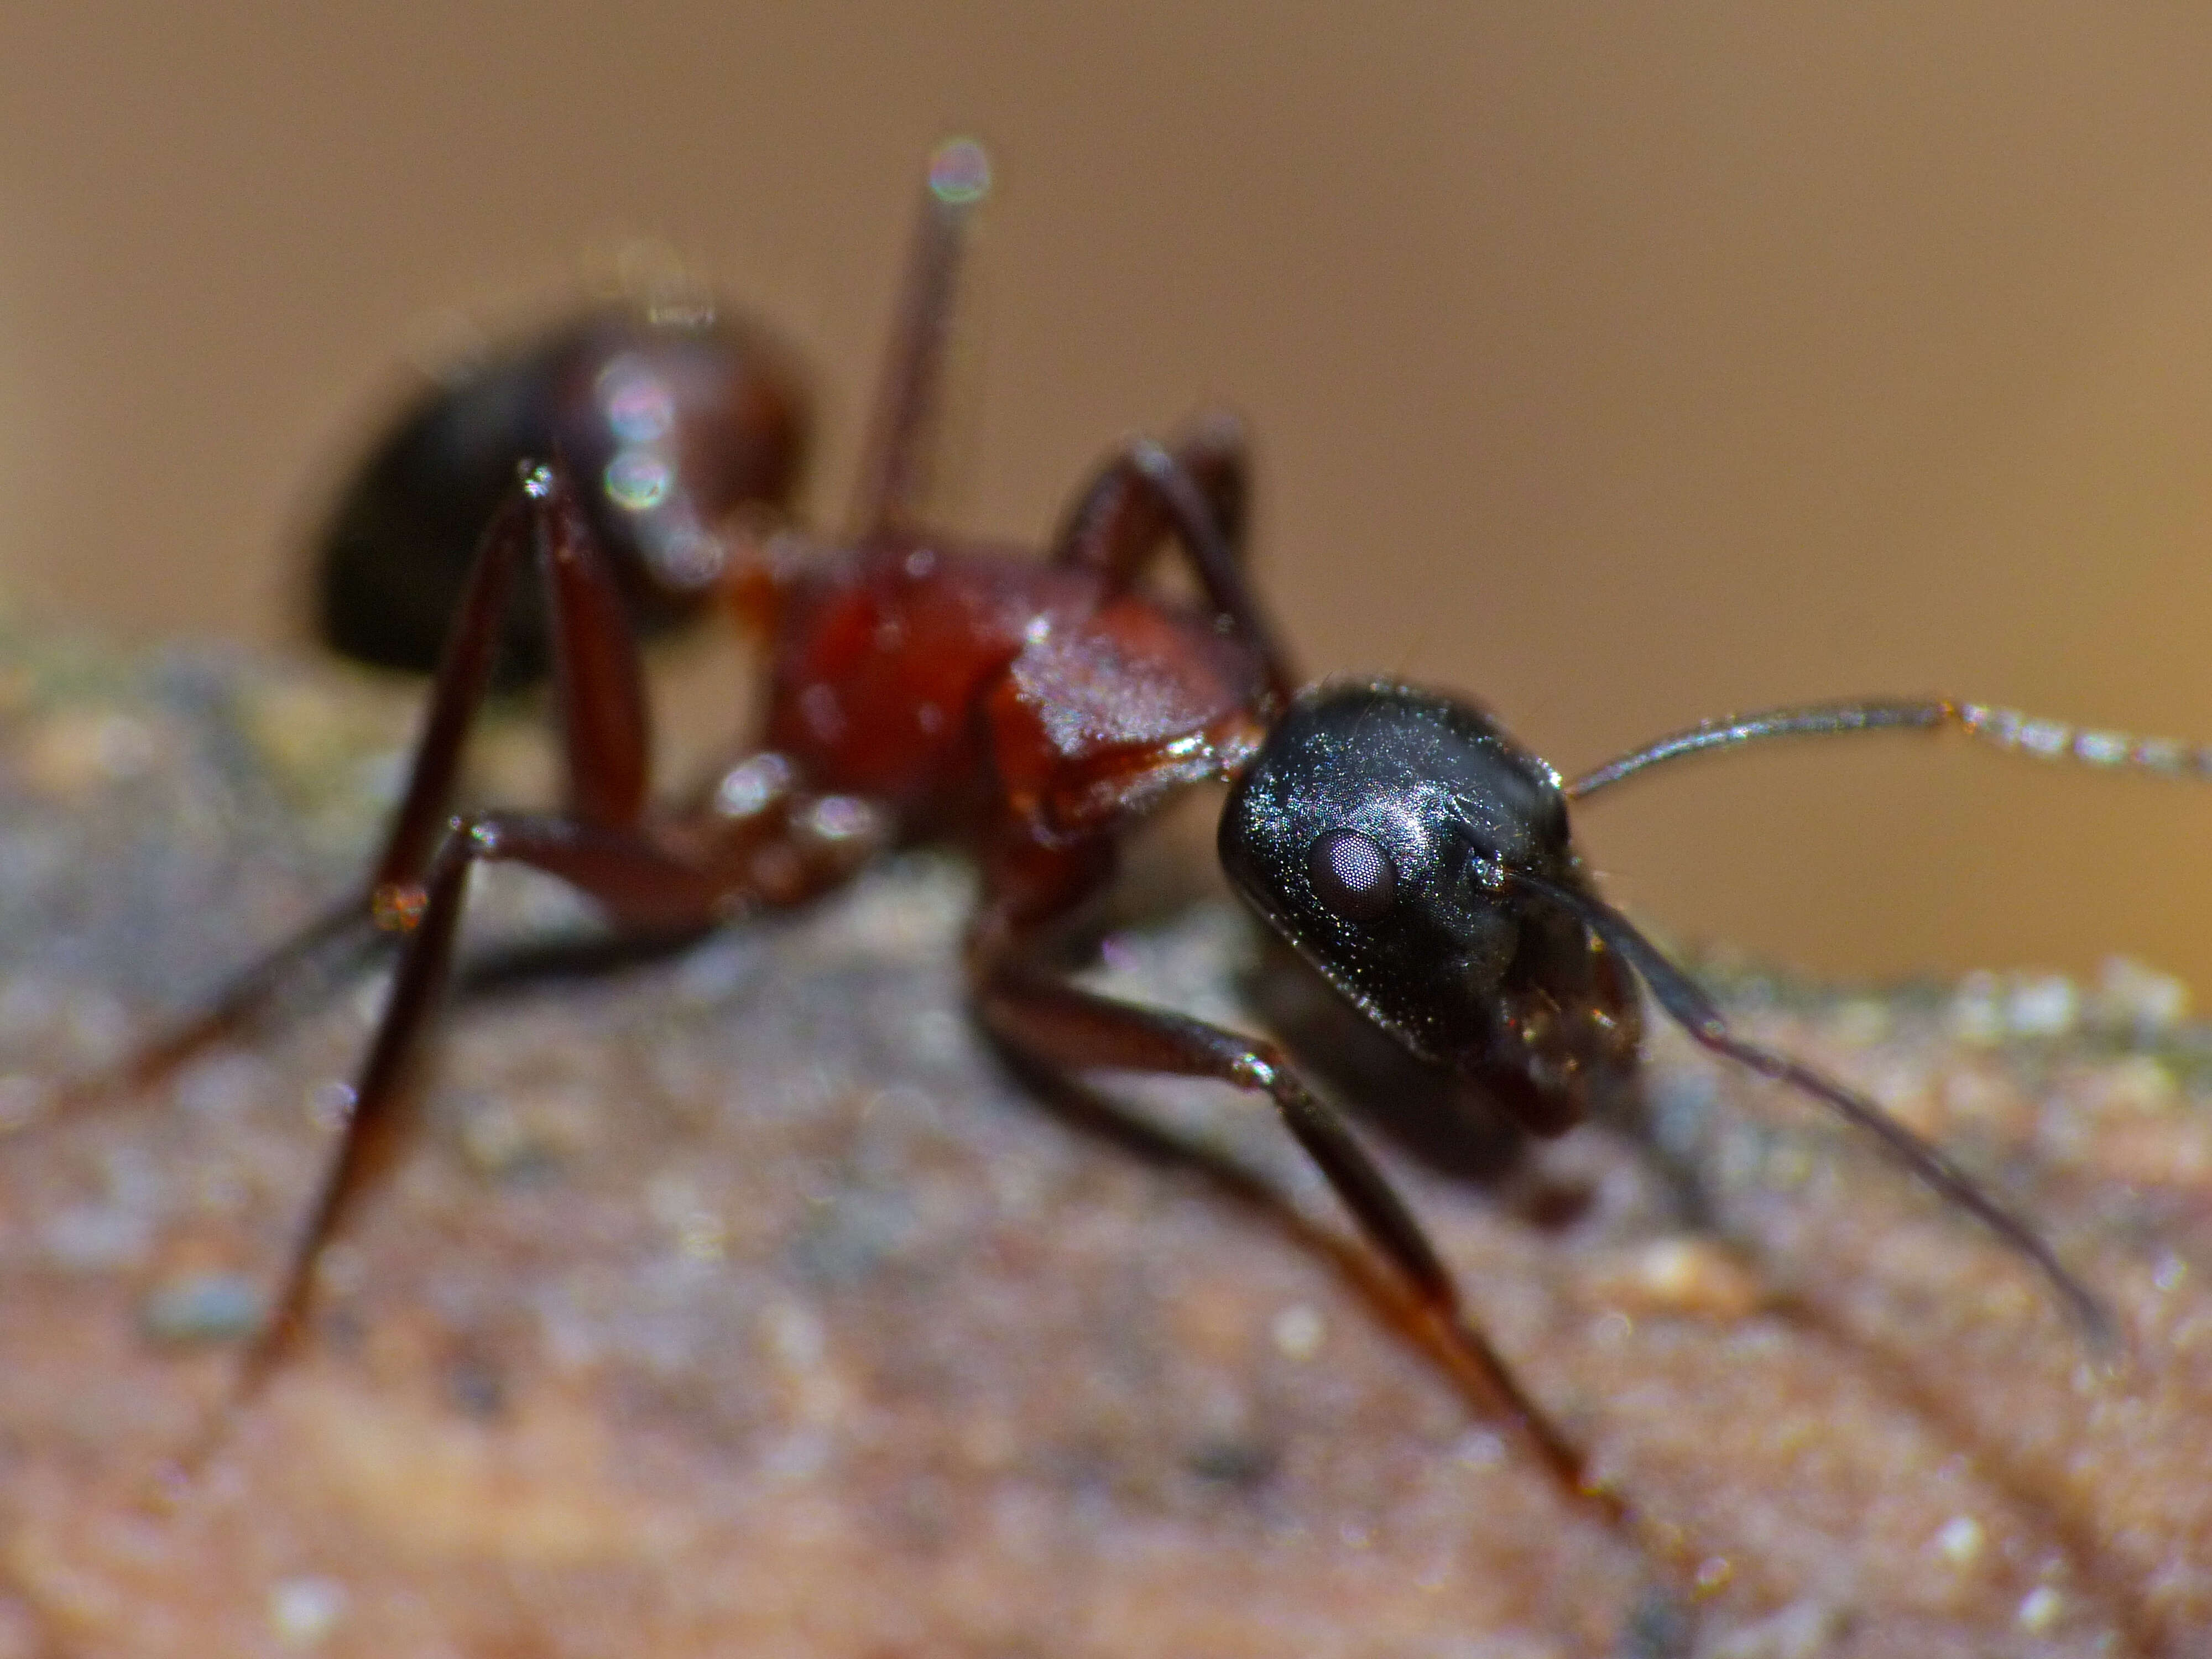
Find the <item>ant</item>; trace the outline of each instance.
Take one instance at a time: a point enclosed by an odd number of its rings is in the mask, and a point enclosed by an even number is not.
[[[144,1083],[260,1010],[299,965],[330,948],[383,940],[398,954],[390,997],[352,1088],[350,1113],[229,1396],[242,1405],[303,1340],[319,1261],[386,1164],[403,1127],[403,1078],[441,1003],[473,866],[518,862],[568,882],[631,937],[689,936],[758,911],[805,904],[897,844],[950,840],[981,864],[983,896],[965,936],[964,969],[979,1023],[1006,1050],[1048,1071],[1113,1069],[1213,1079],[1265,1098],[1407,1291],[1413,1323],[1462,1382],[1484,1394],[1571,1494],[1620,1512],[1466,1311],[1449,1267],[1381,1166],[1273,1042],[1085,989],[1069,978],[1066,947],[1137,823],[1194,785],[1225,784],[1218,852],[1232,884],[1263,921],[1415,1062],[1487,1096],[1513,1124],[1541,1138],[1564,1134],[1637,1072],[1644,994],[1704,1048],[1808,1096],[1875,1138],[1912,1173],[2034,1267],[2094,1342],[2113,1340],[2111,1318],[2038,1232],[1931,1146],[1843,1083],[1738,1035],[1714,1000],[1598,892],[1574,849],[1570,808],[1662,763],[1781,738],[1948,730],[2014,753],[2166,775],[2212,777],[2212,752],[1940,698],[1838,702],[1721,720],[1662,738],[1569,781],[1467,700],[1383,679],[1334,679],[1304,688],[1249,580],[1244,550],[1249,459],[1240,427],[1225,416],[1115,451],[1084,486],[1042,557],[946,534],[920,521],[918,506],[964,229],[990,183],[983,150],[961,139],[936,150],[849,537],[827,544],[788,531],[727,536],[718,591],[767,644],[765,725],[757,746],[672,806],[653,803],[647,771],[648,720],[625,578],[579,482],[581,447],[530,459],[483,532],[444,647],[410,780],[380,856],[358,890],[248,971],[199,1019],[141,1053],[131,1074]],[[493,683],[513,595],[531,571],[542,584],[568,802],[557,812],[453,811],[463,740]],[[1152,595],[1145,580],[1170,547],[1195,579],[1195,604]],[[758,398],[798,410],[771,368]],[[756,469],[752,500],[780,498],[775,471]],[[581,362],[647,360],[605,344]]]
[[[318,538],[313,602],[317,632],[339,654],[371,665],[421,672],[434,671],[461,605],[484,525],[514,488],[517,458],[558,453],[587,487],[579,491],[595,538],[641,629],[653,632],[696,616],[711,603],[725,552],[719,526],[739,511],[771,512],[785,508],[799,477],[808,435],[807,406],[790,353],[763,330],[680,283],[667,280],[623,301],[601,304],[520,340],[498,344],[434,379],[405,402],[349,479]],[[523,584],[503,616],[492,683],[511,689],[544,678],[550,665],[541,588]]]

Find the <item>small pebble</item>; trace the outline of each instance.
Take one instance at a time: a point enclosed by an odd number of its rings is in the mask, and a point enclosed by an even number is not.
[[[1986,1542],[1986,1533],[1981,1523],[1972,1516],[1960,1515],[1946,1522],[1937,1532],[1935,1541],[1937,1549],[1954,1566],[1969,1566],[1981,1556]]]
[[[2112,957],[2101,963],[2092,1000],[2099,1023],[2129,1030],[2142,1039],[2172,1030],[2187,1018],[2191,994],[2185,981],[2124,957]]]
[[[1270,1335],[1276,1348],[1284,1357],[1298,1361],[1310,1360],[1320,1351],[1326,1336],[1326,1323],[1320,1313],[1306,1304],[1295,1304],[1279,1311],[1270,1323]]]
[[[2063,1036],[2074,1028],[2081,1011],[2081,995],[2072,981],[2062,975],[2022,976],[2013,986],[2005,1005],[2006,1023],[2011,1033],[2016,1036],[2051,1038]]]
[[[41,1230],[40,1241],[48,1257],[58,1266],[78,1272],[102,1272],[133,1267],[143,1258],[150,1244],[151,1225],[147,1217],[126,1207],[100,1205],[81,1205],[63,1209],[47,1219]]]
[[[1469,1468],[1486,1471],[1504,1466],[1510,1455],[1510,1449],[1502,1436],[1487,1430],[1474,1430],[1464,1435],[1454,1447],[1452,1455],[1456,1462]]]
[[[2017,974],[2001,975],[1984,971],[1968,974],[1960,982],[1948,1011],[1948,1023],[1954,1036],[1971,1046],[1990,1047],[2009,1039],[2054,1039],[2075,1030],[2085,1014],[2085,999],[2080,988],[2065,975]],[[2156,1004],[2159,994],[2147,991],[2142,994]],[[2087,1012],[2101,1012],[2101,1001]]]
[[[147,1338],[165,1344],[183,1345],[234,1341],[258,1330],[264,1315],[263,1297],[253,1282],[239,1274],[210,1273],[191,1275],[156,1288],[143,1300],[138,1322]]]
[[[347,1597],[343,1585],[331,1578],[319,1576],[301,1576],[278,1581],[269,1592],[267,1615],[270,1629],[285,1645],[301,1650],[318,1646],[332,1633],[344,1613]]]
[[[2142,1114],[2164,1114],[2181,1105],[2183,1093],[2172,1069],[2155,1057],[2145,1054],[2125,1055],[2100,1068],[2094,1085],[2098,1105]]]
[[[1762,1293],[1757,1278],[1726,1249],[1709,1240],[1672,1237],[1654,1241],[1638,1250],[1626,1269],[1607,1286],[1610,1299],[1633,1311],[1677,1314],[1722,1321],[1745,1319],[1758,1310]]]
[[[495,1097],[473,1096],[465,1102],[459,1114],[459,1143],[470,1164],[484,1176],[502,1178],[543,1175],[588,1152],[601,1114],[590,1095],[561,1089],[512,1091]]]
[[[356,1091],[350,1085],[338,1080],[325,1080],[311,1091],[306,1103],[307,1115],[315,1127],[327,1133],[334,1133],[343,1128],[350,1120],[356,1103]]]
[[[1714,1659],[1816,1659],[1832,1651],[1851,1624],[1849,1611],[1810,1596],[1789,1604],[1767,1617],[1725,1637],[1711,1650]]]
[[[1996,1046],[2005,1036],[1997,976],[1984,970],[1965,975],[1954,994],[1948,1013],[1948,1022],[1953,1036],[1963,1043],[1984,1048]]]
[[[2038,1587],[2023,1598],[2016,1612],[2016,1621],[2023,1630],[2032,1634],[2042,1634],[2054,1627],[2065,1610],[2064,1598],[2060,1592],[2048,1585]]]

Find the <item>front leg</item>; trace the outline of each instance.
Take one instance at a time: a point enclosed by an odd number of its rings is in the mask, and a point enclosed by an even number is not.
[[[1410,1291],[1423,1337],[1489,1407],[1510,1420],[1561,1487],[1617,1525],[1624,1516],[1618,1499],[1587,1483],[1584,1455],[1527,1392],[1464,1308],[1454,1279],[1421,1224],[1339,1115],[1298,1079],[1275,1047],[1181,1015],[1126,1004],[1081,989],[1033,962],[1012,944],[1009,928],[987,920],[971,948],[970,971],[978,1016],[993,1035],[1019,1053],[1050,1067],[1114,1069],[1213,1079],[1268,1097],[1286,1128],[1324,1176],[1369,1241],[1395,1267]]]
[[[1206,414],[1170,444],[1141,438],[1131,440],[1107,460],[1076,497],[1054,541],[1052,556],[1055,561],[1101,569],[1117,592],[1133,586],[1176,528],[1158,488],[1145,482],[1145,475],[1172,465],[1185,473],[1205,502],[1218,539],[1230,561],[1241,565],[1247,553],[1251,466],[1249,441],[1242,420],[1225,410]]]
[[[1180,547],[1196,580],[1227,630],[1245,641],[1261,660],[1267,690],[1277,704],[1285,703],[1296,688],[1297,676],[1249,580],[1243,556],[1250,459],[1242,424],[1232,416],[1222,413],[1206,419],[1169,446],[1147,439],[1132,440],[1108,460],[1079,496],[1054,540],[1050,555],[1054,562],[1094,569],[1104,575],[1109,593],[1116,596],[1133,587],[1170,538]]]

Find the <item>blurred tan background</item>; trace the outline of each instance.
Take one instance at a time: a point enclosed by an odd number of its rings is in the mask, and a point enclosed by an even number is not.
[[[1389,670],[1475,690],[1567,770],[1709,712],[1853,691],[1941,690],[2159,732],[2212,735],[2212,10],[2046,4],[1408,7],[1382,15],[1267,5],[451,8],[391,1],[308,9],[8,8],[0,21],[0,579],[33,617],[131,639],[223,636],[302,651],[300,535],[407,362],[453,326],[556,307],[636,237],[665,243],[783,329],[814,365],[825,426],[812,500],[842,502],[926,148],[947,130],[984,137],[1001,169],[969,306],[965,425],[950,501],[967,526],[1035,537],[1109,441],[1224,398],[1249,413],[1262,446],[1261,569],[1310,667]],[[1671,931],[1850,974],[2008,963],[2085,968],[2122,949],[2212,987],[2212,791],[2111,781],[1899,740],[1713,763],[1592,805],[1583,830],[1615,894]]]

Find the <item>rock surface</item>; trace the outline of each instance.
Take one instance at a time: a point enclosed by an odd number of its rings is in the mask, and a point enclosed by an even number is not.
[[[428,1068],[414,1146],[331,1262],[312,1351],[279,1376],[196,1484],[161,1503],[153,1474],[196,1434],[286,1243],[330,1135],[316,1109],[362,1045],[374,981],[201,1060],[147,1098],[52,1119],[55,1080],[110,1061],[342,888],[366,854],[410,722],[346,684],[233,661],[122,662],[15,639],[0,649],[0,1659],[70,1655],[1419,1656],[1479,1656],[2212,1655],[2212,1042],[2156,975],[2118,966],[2094,988],[2026,977],[1852,995],[1727,976],[1747,1027],[1859,1083],[2035,1213],[2119,1315],[2132,1361],[2106,1380],[2037,1283],[1979,1233],[1806,1107],[1655,1036],[1643,1133],[1594,1127],[1546,1149],[1500,1192],[1395,1159],[1496,1339],[1639,1517],[1620,1529],[1561,1496],[1394,1325],[1324,1194],[1261,1115],[1220,1091],[1101,1080],[1112,1097],[1240,1170],[1141,1152],[1079,1112],[1045,1110],[966,1024],[953,959],[969,879],[945,859],[895,860],[806,915],[728,932],[681,956],[605,973],[511,979],[463,999]],[[1231,910],[1201,897],[1113,934],[1103,977],[1133,995],[1234,1019],[1253,942]],[[527,880],[484,883],[471,937],[530,938],[579,925],[561,894]]]

